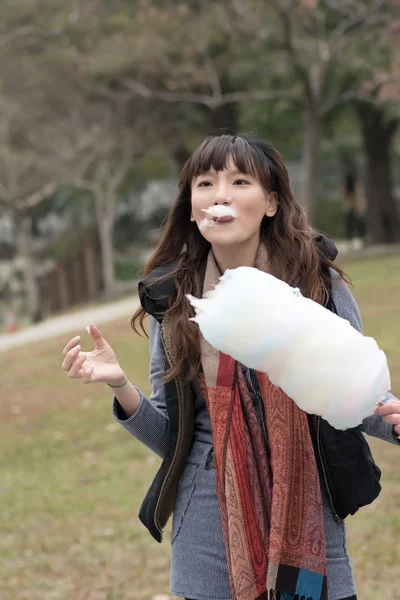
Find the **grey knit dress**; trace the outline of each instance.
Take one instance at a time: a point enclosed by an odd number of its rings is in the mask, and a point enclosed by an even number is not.
[[[220,513],[216,495],[216,479],[213,464],[213,448],[210,421],[205,401],[200,399],[195,407],[195,427],[194,440],[186,469],[181,479],[173,515],[170,591],[175,595],[200,600],[231,600]],[[156,320],[151,317],[150,332],[150,381],[152,385],[152,392],[149,400],[138,390],[141,395],[141,402],[135,414],[127,419],[117,400],[113,400],[113,415],[126,430],[160,456],[164,457],[168,444],[169,425],[164,395],[163,377],[164,373],[164,354],[161,342],[160,327]],[[345,524],[334,520],[324,484],[321,482],[326,540],[327,545],[328,593],[329,600],[339,600],[357,594],[351,565],[347,550]],[[361,321],[357,305],[348,287],[338,282],[333,287],[333,296],[339,316],[348,320],[357,330],[361,330]],[[374,415],[364,420],[363,429],[365,433],[395,444],[399,444],[392,431],[392,426],[385,423],[381,417]],[[387,399],[394,396],[388,394]]]

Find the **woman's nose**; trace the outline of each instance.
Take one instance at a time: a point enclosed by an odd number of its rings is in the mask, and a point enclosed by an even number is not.
[[[227,192],[226,186],[221,185],[217,188],[215,197],[214,198],[214,205],[230,205],[232,201],[231,197]]]

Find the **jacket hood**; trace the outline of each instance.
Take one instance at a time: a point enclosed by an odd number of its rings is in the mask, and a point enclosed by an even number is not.
[[[172,272],[179,261],[179,257],[174,261],[161,265],[148,274],[138,283],[138,292],[140,301],[143,309],[161,323],[164,313],[169,309],[171,300],[175,294],[176,290],[174,280],[172,276],[168,277]]]
[[[335,244],[329,237],[322,235],[314,236],[314,240],[317,246],[320,253],[333,262],[335,260],[338,254],[338,250]]]

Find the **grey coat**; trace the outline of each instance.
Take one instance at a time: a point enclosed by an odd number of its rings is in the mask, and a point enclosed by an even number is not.
[[[181,480],[173,515],[171,581],[171,591],[174,595],[203,600],[231,600],[219,509],[216,494],[215,472],[212,461],[212,440],[210,418],[204,401],[198,399],[195,408],[195,426],[194,441],[186,468]],[[152,385],[152,392],[148,400],[138,389],[142,400],[135,414],[127,420],[117,400],[113,401],[113,415],[126,430],[161,457],[165,455],[168,444],[169,426],[164,394],[164,353],[160,336],[160,324],[151,316],[150,327],[150,381]],[[329,600],[337,600],[354,595],[356,591],[350,560],[348,556],[344,522],[336,522],[333,517],[324,485],[321,481],[324,509],[324,518],[327,547],[328,589]],[[361,331],[361,320],[357,305],[348,287],[335,282],[332,287],[333,297],[339,316],[348,320],[357,330]],[[364,420],[362,427],[364,432],[394,444],[400,444],[393,434],[393,428],[376,415],[372,415]],[[394,397],[388,393],[387,399]]]

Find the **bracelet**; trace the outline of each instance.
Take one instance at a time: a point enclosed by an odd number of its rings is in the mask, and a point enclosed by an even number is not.
[[[126,376],[125,382],[121,385],[114,385],[107,383],[108,386],[115,389],[124,387],[128,382],[128,378]]]

